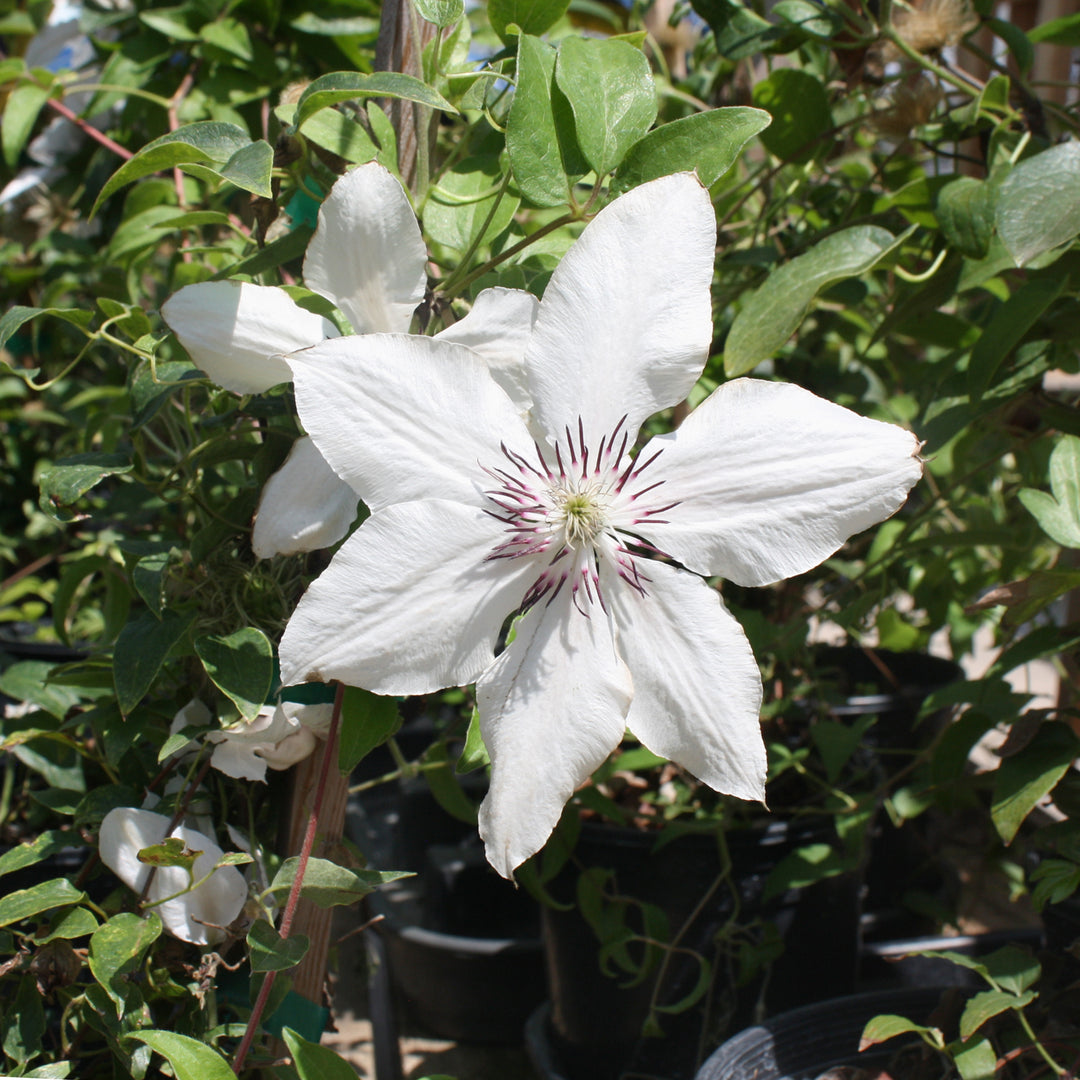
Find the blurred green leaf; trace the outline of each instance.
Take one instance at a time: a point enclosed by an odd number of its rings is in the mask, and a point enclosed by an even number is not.
[[[504,44],[509,41],[510,35],[508,29],[512,25],[518,27],[522,33],[538,36],[550,29],[565,13],[569,5],[569,0],[489,0],[487,7],[489,22]]]
[[[19,84],[8,95],[3,111],[3,123],[0,127],[0,143],[2,147],[4,160],[9,168],[15,168],[21,153],[33,130],[39,114],[50,94],[50,87],[40,85],[36,82],[27,81]]]
[[[284,1027],[282,1034],[292,1056],[295,1067],[301,1080],[356,1080],[356,1072],[353,1066],[344,1060],[331,1048],[304,1039],[289,1027]]]
[[[1018,496],[1025,508],[1035,517],[1043,531],[1058,543],[1068,548],[1080,548],[1080,437],[1068,435],[1060,437],[1050,458],[1050,481],[1052,494],[1029,488],[1020,489]]]
[[[806,161],[825,144],[820,138],[834,126],[828,96],[821,81],[807,72],[791,68],[778,68],[766,79],[755,84],[752,94],[753,105],[770,113],[773,122],[761,133],[761,141],[771,153],[785,161]]]
[[[415,0],[417,9],[423,18],[441,28],[449,27],[458,21],[464,14],[464,0]]]
[[[947,242],[967,257],[978,259],[984,258],[988,253],[994,227],[994,189],[987,182],[971,177],[960,177],[947,184],[939,191],[935,209],[942,232]]]
[[[42,1000],[33,975],[23,975],[18,981],[18,988],[6,1010],[0,1029],[4,1054],[21,1067],[43,1052],[47,1025]]]

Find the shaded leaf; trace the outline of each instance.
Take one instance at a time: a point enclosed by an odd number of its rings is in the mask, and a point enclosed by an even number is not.
[[[967,257],[978,259],[984,258],[988,254],[994,226],[994,190],[987,182],[971,177],[960,177],[948,183],[939,191],[935,209],[940,226],[947,242]]]
[[[301,890],[301,896],[324,908],[341,905],[351,905],[382,885],[412,875],[408,872],[361,870],[347,869],[325,859],[311,858],[308,862]],[[270,886],[270,891],[280,896],[289,893],[299,864],[298,857],[291,857],[282,864]]]
[[[306,954],[310,943],[306,936],[294,934],[283,940],[276,928],[265,920],[258,920],[252,924],[247,936],[247,942],[250,948],[250,960],[252,972],[260,972],[285,970],[298,964]]]
[[[1050,480],[1052,494],[1030,488],[1020,489],[1019,499],[1028,511],[1035,517],[1043,531],[1058,543],[1071,548],[1080,548],[1080,437],[1068,435],[1060,438],[1050,458]]]
[[[113,669],[118,704],[124,716],[130,713],[149,690],[162,666],[173,649],[185,637],[194,619],[194,615],[181,616],[171,611],[167,611],[159,621],[153,614],[147,613],[126,625],[120,634],[115,645]]]
[[[863,1031],[859,1045],[859,1053],[870,1047],[903,1034],[914,1033],[930,1036],[937,1046],[944,1046],[944,1039],[939,1029],[916,1024],[904,1017],[893,1014],[882,1014],[869,1021]]]
[[[996,1016],[1011,1009],[1021,1008],[1035,999],[1038,995],[1033,991],[1027,991],[1019,995],[997,990],[987,990],[976,994],[968,1000],[960,1020],[959,1031],[962,1039],[967,1040],[986,1022]]]
[[[754,105],[770,114],[773,122],[761,133],[761,141],[771,153],[784,160],[803,161],[809,159],[821,144],[818,139],[833,127],[828,96],[821,81],[808,73],[792,68],[780,68],[754,86],[752,97]]]
[[[46,1031],[46,1020],[41,996],[37,990],[36,981],[33,975],[25,975],[19,980],[18,989],[6,1011],[2,1027],[2,1042],[4,1054],[21,1066],[39,1055],[44,1050],[43,1041]]]
[[[167,1059],[172,1067],[176,1080],[235,1080],[235,1074],[224,1057],[215,1049],[190,1037],[169,1031],[155,1030],[143,1030],[128,1034],[126,1038],[140,1041]]]
[[[1051,791],[1080,753],[1080,741],[1064,722],[1048,722],[1042,724],[1032,741],[1020,751],[1004,760],[995,772],[991,816],[998,833],[1006,844],[1011,843],[1020,826],[1041,799]]]
[[[194,647],[208,675],[215,685],[233,701],[246,720],[253,720],[268,699],[274,680],[274,663],[273,646],[262,631],[252,627],[247,627],[227,636],[209,635],[196,639]]]
[[[134,468],[126,453],[85,453],[62,459],[42,470],[39,480],[42,497],[54,506],[63,507],[70,506],[108,476],[126,474]]]
[[[858,226],[843,230],[825,238],[809,251],[774,270],[762,285],[744,301],[732,324],[724,349],[725,372],[730,378],[744,374],[777,351],[804,320],[815,297],[835,282],[867,272],[902,243],[907,234],[895,239],[890,232],[875,226]]]
[[[338,755],[338,767],[343,775],[350,773],[369,752],[384,742],[397,731],[401,724],[397,700],[391,697],[381,696],[359,688],[347,687],[344,692],[341,713]]]

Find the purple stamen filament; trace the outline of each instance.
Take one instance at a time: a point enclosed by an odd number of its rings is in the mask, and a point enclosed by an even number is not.
[[[607,613],[607,605],[600,586],[599,561],[606,558],[621,578],[643,597],[649,580],[637,562],[661,551],[625,530],[637,524],[662,521],[656,516],[672,509],[678,501],[650,507],[639,500],[663,486],[662,478],[639,488],[635,481],[661,455],[660,448],[643,460],[627,458],[628,437],[623,416],[611,432],[601,438],[594,455],[587,444],[583,420],[579,418],[576,432],[567,426],[564,439],[553,447],[554,467],[539,444],[535,446],[537,465],[502,443],[506,465],[483,468],[497,486],[485,492],[494,506],[485,512],[506,525],[507,538],[488,555],[489,560],[552,555],[524,596],[523,609],[545,598],[550,605],[569,580],[574,607],[587,617],[594,601]]]

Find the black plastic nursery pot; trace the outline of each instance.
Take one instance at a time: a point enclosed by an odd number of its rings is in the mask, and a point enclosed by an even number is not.
[[[867,1022],[879,1014],[898,1014],[924,1025],[941,1000],[942,989],[924,987],[852,995],[815,1003],[777,1016],[760,1025],[747,1028],[724,1043],[704,1064],[694,1080],[817,1080],[823,1076],[862,1075],[853,1070],[865,1070],[869,1077],[895,1056],[904,1040],[892,1040],[859,1054],[860,1037]],[[836,1071],[845,1067],[853,1073]]]
[[[519,1044],[525,1021],[546,995],[538,911],[531,897],[497,875],[487,864],[474,827],[452,819],[438,806],[423,780],[402,785],[400,789],[350,804],[347,822],[350,836],[378,868],[415,871],[415,876],[389,884],[366,898],[366,917],[380,916],[376,928],[398,1009],[390,1003],[390,1023],[403,1008],[417,1027],[435,1036],[476,1043]]]
[[[661,908],[673,934],[684,931],[660,983],[655,971],[635,986],[601,971],[599,940],[576,906],[566,911],[545,907],[542,914],[550,996],[549,1040],[558,1075],[570,1080],[614,1080],[626,1073],[669,1080],[690,1080],[700,1063],[703,1047],[715,1046],[725,1033],[747,1023],[759,998],[771,1009],[850,991],[854,985],[857,952],[858,886],[854,874],[844,874],[765,899],[765,881],[783,855],[823,837],[821,825],[775,819],[726,836],[732,867],[724,880],[716,838],[710,834],[684,835],[657,848],[657,834],[608,825],[584,823],[575,851],[576,862],[612,871],[611,891]],[[772,923],[784,943],[784,952],[773,964],[766,983],[760,977],[738,986],[736,956],[717,952],[713,939],[735,911],[736,895],[741,923],[759,917]],[[677,1003],[693,990],[702,968],[691,952],[707,958],[712,966],[712,986],[701,1002],[678,1014],[660,1014],[664,1038],[642,1035],[654,992],[661,1007]],[[549,885],[554,899],[570,904],[575,898],[577,874],[571,866]]]

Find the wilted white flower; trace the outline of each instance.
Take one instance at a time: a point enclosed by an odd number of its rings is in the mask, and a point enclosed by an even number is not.
[[[857,415],[791,385],[744,379],[721,385],[674,433],[651,439],[635,457],[631,453],[644,419],[685,399],[701,374],[712,338],[711,292],[716,222],[707,192],[694,176],[683,174],[646,183],[614,201],[588,225],[550,279],[521,367],[499,378],[470,350],[442,341],[396,334],[326,341],[291,358],[300,417],[320,452],[372,511],[301,600],[280,647],[283,681],[338,680],[384,694],[420,694],[476,681],[481,730],[492,761],[491,784],[479,817],[489,860],[504,877],[545,843],[570,796],[630,730],[654,753],[672,759],[717,790],[748,799],[763,798],[766,761],[759,725],[760,675],[745,634],[704,577],[720,575],[742,585],[765,585],[813,568],[855,533],[894,513],[922,472],[911,432]],[[513,642],[496,658],[495,647],[508,614],[524,608]]]
[[[225,939],[224,929],[240,915],[249,891],[242,875],[234,866],[215,867],[225,854],[215,841],[198,831],[179,825],[169,831],[169,818],[151,811],[131,808],[115,808],[104,817],[99,834],[99,849],[102,860],[134,892],[141,894],[153,868],[137,859],[140,850],[160,844],[168,836],[181,838],[187,851],[201,852],[193,865],[193,881],[198,882],[209,874],[209,878],[190,891],[184,892],[192,880],[183,866],[162,866],[155,868],[147,896],[147,905],[153,904],[166,930],[181,940],[202,945],[214,945]]]
[[[289,702],[275,706],[266,706],[252,721],[241,721],[226,729],[209,732],[207,739],[216,745],[211,757],[212,767],[234,778],[265,782],[267,768],[283,771],[309,756],[328,727],[332,705],[307,705]]]

